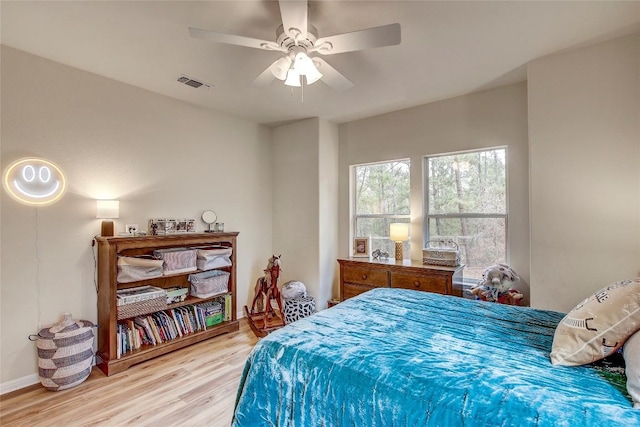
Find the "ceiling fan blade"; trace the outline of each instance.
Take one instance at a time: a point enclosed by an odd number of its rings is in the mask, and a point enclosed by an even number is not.
[[[325,55],[347,52],[371,48],[389,46],[400,44],[401,40],[401,28],[399,23],[396,23],[388,25],[347,33],[321,38],[316,41],[315,46],[313,50]]]
[[[209,41],[242,46],[253,48],[268,50],[273,50],[282,51],[282,48],[274,42],[236,35],[221,33],[197,28],[189,27],[189,32],[192,37]]]
[[[284,30],[287,35],[295,40],[296,38],[304,40],[307,36],[307,23],[308,11],[307,0],[279,0],[279,3],[283,26]],[[296,29],[300,31],[299,36],[291,29]]]
[[[277,78],[284,81],[287,77],[287,73],[291,65],[291,60],[289,56],[285,55],[275,61],[268,67],[257,77],[253,81],[250,85],[257,87],[262,87],[266,86],[270,83]]]
[[[352,82],[321,58],[316,57],[312,58],[318,69],[323,75],[321,80],[330,87],[337,90],[346,90],[354,86]]]
[[[252,81],[251,86],[258,87],[264,87],[270,84],[275,78],[274,74],[271,71],[271,66],[269,66],[259,75]]]

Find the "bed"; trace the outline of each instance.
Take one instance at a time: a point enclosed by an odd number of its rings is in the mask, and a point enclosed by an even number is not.
[[[450,296],[400,289],[375,289],[289,325],[260,340],[248,358],[241,378],[232,425],[236,427],[245,426],[437,426],[442,427],[465,426],[640,426],[640,410],[634,409],[627,395],[592,366],[567,367],[551,365],[549,358],[555,327],[563,317],[563,313],[489,303]]]

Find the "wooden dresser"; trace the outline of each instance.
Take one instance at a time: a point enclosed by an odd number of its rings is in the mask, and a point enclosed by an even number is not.
[[[445,267],[425,265],[420,261],[408,260],[398,261],[394,259],[384,260],[373,260],[366,258],[345,258],[337,260],[340,266],[340,300],[342,301],[374,288],[383,287],[403,288],[450,295],[462,296],[462,289],[463,265],[456,267]]]

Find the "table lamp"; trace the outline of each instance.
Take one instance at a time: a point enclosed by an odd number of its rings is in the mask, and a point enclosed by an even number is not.
[[[115,200],[97,200],[96,214],[96,218],[101,219],[115,219],[119,218],[119,201]],[[101,236],[105,237],[114,236],[114,222],[110,220],[102,221],[101,230]]]
[[[390,228],[389,235],[391,240],[395,242],[395,260],[403,260],[403,242],[409,239],[409,223],[391,223]]]

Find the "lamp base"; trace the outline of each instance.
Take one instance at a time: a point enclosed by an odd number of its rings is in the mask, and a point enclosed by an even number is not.
[[[403,243],[404,242],[398,241],[396,242],[395,243],[395,259],[398,260],[403,260]]]
[[[102,221],[101,228],[101,236],[105,237],[109,237],[114,236],[114,222],[112,221]]]

